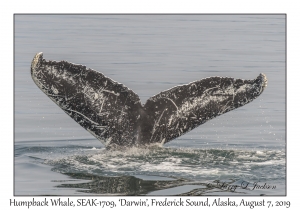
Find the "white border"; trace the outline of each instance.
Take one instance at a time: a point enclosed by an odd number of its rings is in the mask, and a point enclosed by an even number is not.
[[[2,180],[0,202],[0,207],[9,207],[9,199],[14,199],[13,192],[13,52],[13,14],[16,13],[287,13],[287,79],[287,126],[288,124],[287,132],[287,197],[266,197],[266,199],[275,202],[276,200],[291,201],[291,207],[288,209],[296,209],[300,202],[298,198],[299,185],[296,178],[299,172],[297,163],[299,151],[298,146],[299,139],[297,132],[299,125],[296,119],[299,117],[298,106],[299,89],[297,86],[298,83],[299,67],[299,34],[300,17],[298,4],[294,1],[264,1],[260,0],[244,1],[237,0],[231,1],[214,0],[208,1],[165,1],[153,0],[149,1],[131,0],[93,1],[87,0],[79,2],[77,1],[60,1],[56,0],[48,1],[26,0],[28,1],[6,1],[1,4],[1,64],[1,80],[0,84],[1,94],[1,129],[2,133],[1,138],[1,176]],[[17,200],[30,200],[30,197],[16,197]],[[258,200],[262,197],[247,197],[246,200]],[[239,201],[242,197],[236,197],[231,199]],[[72,207],[61,207],[61,209],[75,209]],[[110,198],[117,201],[120,197]],[[128,206],[121,209],[133,209]],[[250,209],[248,206],[241,209]],[[77,200],[73,196],[71,200]]]

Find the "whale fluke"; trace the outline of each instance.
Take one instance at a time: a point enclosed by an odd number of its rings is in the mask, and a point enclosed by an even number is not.
[[[87,66],[75,64],[65,61],[60,62],[43,59],[43,53],[37,53],[33,59],[31,66],[31,75],[36,85],[67,114],[78,123],[103,143],[106,147],[133,146],[145,146],[153,144],[164,144],[178,137],[213,118],[251,102],[261,94],[267,85],[267,79],[265,75],[261,73],[255,80],[246,80],[230,78],[216,77],[207,78],[184,85],[177,86],[162,92],[148,99],[143,106],[137,94],[123,85],[105,76],[101,73],[85,67]]]

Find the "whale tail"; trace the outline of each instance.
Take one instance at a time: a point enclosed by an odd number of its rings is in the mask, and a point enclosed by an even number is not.
[[[123,146],[129,147],[134,146],[143,146],[156,143],[163,144],[168,142],[178,137],[213,118],[251,102],[261,94],[267,85],[267,79],[265,75],[261,73],[255,80],[246,80],[230,78],[216,77],[212,77],[192,82],[188,84],[174,87],[168,90],[162,92],[148,99],[143,106],[137,94],[123,85],[103,75],[102,73],[86,68],[86,66],[75,64],[65,61],[60,62],[43,59],[43,53],[37,53],[33,59],[31,66],[31,75],[36,85],[69,116],[103,143],[106,147]]]

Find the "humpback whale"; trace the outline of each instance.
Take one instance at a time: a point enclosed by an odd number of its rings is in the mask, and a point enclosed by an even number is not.
[[[265,75],[261,73],[256,79],[250,80],[237,79],[225,77],[212,77],[206,78],[183,85],[176,86],[149,98],[145,104],[141,104],[139,96],[130,89],[97,71],[90,69],[83,65],[76,64],[65,61],[60,61],[44,60],[42,52],[35,54],[31,64],[31,75],[33,80],[38,87],[69,116],[104,144],[107,148],[118,147],[141,147],[156,144],[162,145],[180,136],[213,118],[244,105],[252,101],[260,95],[267,86],[267,79]]]

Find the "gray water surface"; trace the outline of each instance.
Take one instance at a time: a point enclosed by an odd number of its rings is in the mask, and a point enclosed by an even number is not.
[[[15,195],[172,195],[242,195],[285,195],[286,166],[285,87],[286,75],[285,44],[285,15],[15,15],[15,181]],[[44,94],[38,88],[31,79],[30,72],[31,59],[38,52],[43,52],[46,60],[64,60],[85,65],[123,84],[137,93],[143,104],[150,97],[164,90],[210,76],[219,76],[246,79],[254,79],[261,73],[267,74],[268,86],[262,95],[249,104],[211,120],[188,133],[166,144],[163,148],[147,149],[134,149],[123,151],[107,151],[101,143],[68,116]],[[239,188],[234,192],[218,187],[218,179],[229,184],[248,182],[267,183],[277,188],[270,190],[250,190]]]

